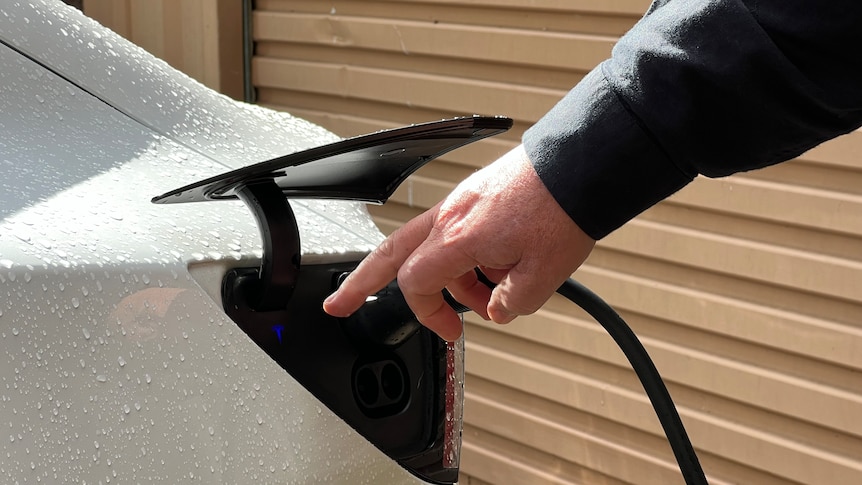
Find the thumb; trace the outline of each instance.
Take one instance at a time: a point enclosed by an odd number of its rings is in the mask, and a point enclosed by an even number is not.
[[[520,315],[532,314],[538,310],[552,295],[561,282],[557,283],[552,276],[533,271],[525,271],[520,263],[509,271],[492,292],[487,308],[489,317],[496,323],[505,324],[510,322]]]

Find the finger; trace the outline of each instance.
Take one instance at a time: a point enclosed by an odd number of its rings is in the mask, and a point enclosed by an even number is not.
[[[399,269],[404,262],[429,234],[432,224],[435,207],[410,221],[387,237],[375,250],[370,253],[342,283],[337,290],[324,301],[323,308],[328,314],[338,317],[346,317],[358,309],[365,301],[367,297],[377,292],[396,278]]]
[[[503,278],[494,290],[488,305],[488,312],[491,319],[498,323],[510,323],[516,316],[534,313],[553,295],[556,290],[585,260],[596,243],[572,223],[573,230],[571,235],[560,240],[575,241],[572,249],[561,251],[552,250],[529,255],[521,259]],[[557,255],[557,258],[547,259],[548,254]]]
[[[483,319],[488,320],[487,308],[491,295],[491,289],[479,280],[475,271],[469,271],[454,280],[446,287],[455,300],[471,309],[482,317]]]
[[[499,284],[510,270],[509,268],[501,269],[503,268],[492,268],[484,266],[479,266],[479,270],[484,274],[487,279],[495,284]]]
[[[442,294],[438,292],[437,294],[427,295],[412,295],[408,298],[405,294],[405,298],[419,321],[426,327],[443,339],[450,342],[460,338],[462,331],[462,322],[461,318],[444,300]],[[416,308],[421,308],[417,312]],[[430,313],[426,313],[430,308]]]
[[[516,316],[531,314],[538,310],[553,294],[562,282],[568,275],[557,275],[559,271],[549,268],[542,268],[529,263],[532,261],[528,259],[521,262],[511,269],[493,291],[488,307],[488,312],[491,319],[498,323],[510,323]]]
[[[450,341],[459,337],[461,333],[461,319],[443,298],[442,290],[476,267],[476,261],[456,248],[458,244],[443,237],[438,233],[432,232],[429,238],[422,243],[404,263],[398,273],[399,286],[408,304],[421,323],[436,333],[442,338]]]

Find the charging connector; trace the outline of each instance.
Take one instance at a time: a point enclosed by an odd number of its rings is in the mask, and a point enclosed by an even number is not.
[[[374,295],[368,297],[363,305],[355,312],[346,318],[342,319],[342,327],[349,338],[361,346],[367,346],[373,348],[395,348],[399,346],[421,329],[421,324],[416,318],[406,301],[395,279],[394,280]],[[467,312],[469,308],[455,300],[448,291],[444,290],[443,296],[448,305],[459,314]],[[480,281],[492,288],[496,286],[482,274],[477,271],[480,275]],[[337,280],[338,287],[350,273],[340,274]]]
[[[386,347],[391,348],[397,347],[416,333],[421,325],[407,304],[396,281],[392,282],[374,295],[367,298],[365,303],[353,314],[342,320],[342,327],[349,338],[359,345],[374,348]],[[346,272],[341,279],[348,274]]]

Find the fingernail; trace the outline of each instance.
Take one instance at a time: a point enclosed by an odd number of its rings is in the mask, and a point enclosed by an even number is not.
[[[322,305],[325,311],[330,314],[334,316],[340,316],[333,313],[338,313],[336,308],[332,308],[337,299],[337,292],[331,294],[325,298]]]

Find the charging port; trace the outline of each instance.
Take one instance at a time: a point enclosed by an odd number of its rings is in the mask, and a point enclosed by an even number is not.
[[[396,415],[404,410],[409,402],[410,394],[409,378],[406,368],[397,356],[393,354],[382,359],[371,361],[363,360],[357,361],[352,373],[353,393],[359,408],[365,415],[371,418],[379,418]]]

